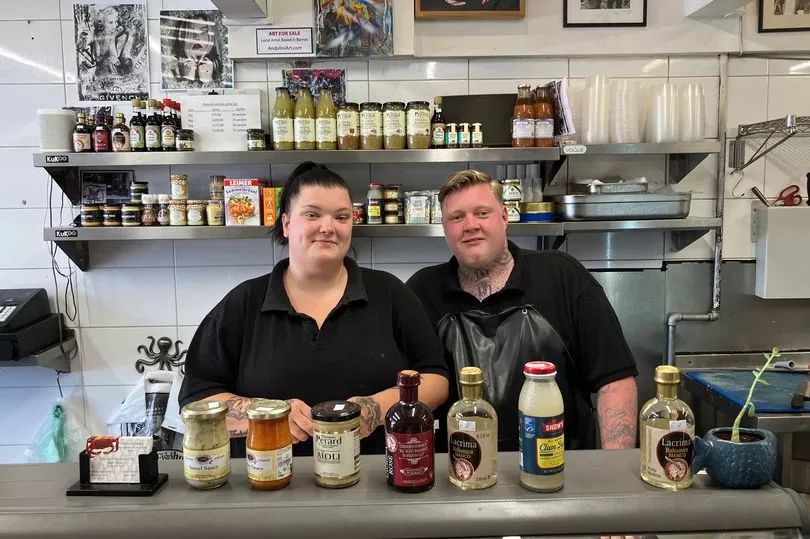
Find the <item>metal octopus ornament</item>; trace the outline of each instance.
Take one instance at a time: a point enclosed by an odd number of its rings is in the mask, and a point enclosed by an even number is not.
[[[144,345],[139,345],[137,350],[147,356],[148,360],[140,359],[136,361],[135,367],[138,373],[143,373],[146,367],[158,364],[158,370],[166,370],[171,371],[173,367],[178,367],[181,374],[184,374],[184,366],[185,362],[183,358],[186,354],[188,350],[180,350],[181,340],[174,341],[176,351],[172,354],[169,353],[173,340],[167,337],[162,337],[157,340],[152,336],[147,336],[151,341],[148,348]],[[158,352],[154,351],[154,346],[157,341]]]

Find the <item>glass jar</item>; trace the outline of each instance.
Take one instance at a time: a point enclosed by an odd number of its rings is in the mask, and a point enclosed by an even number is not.
[[[383,191],[382,187],[383,187],[381,183],[371,182],[368,189],[367,194],[367,199],[383,199]]]
[[[336,115],[337,129],[337,150],[356,150],[360,148],[360,110],[357,103],[349,102],[338,106]]]
[[[355,403],[347,401],[330,401],[314,405],[311,410],[312,418],[315,483],[325,488],[345,488],[356,484],[360,479],[360,423],[361,407]]]
[[[365,204],[361,203],[352,203],[353,224],[365,224],[366,218]]]
[[[382,208],[381,199],[369,199],[367,203],[366,212],[366,220],[367,224],[372,225],[381,224],[383,223]]]
[[[471,144],[471,135],[470,124],[465,122],[459,124],[458,139],[458,148],[470,148]]]
[[[142,195],[148,193],[148,182],[132,181],[130,184],[130,202],[134,204],[142,204]]]
[[[143,203],[141,214],[141,226],[153,226],[157,224],[157,212],[155,206],[157,202],[157,196],[155,195],[144,194],[142,197]]]
[[[103,215],[100,205],[87,204],[81,206],[80,212],[81,216],[81,225],[84,227],[97,227],[102,225],[103,219]]]
[[[366,102],[361,104],[360,109],[360,124],[361,146],[362,150],[378,150],[383,148],[383,118],[382,107],[380,103],[372,102]]]
[[[401,102],[386,102],[383,108],[383,121],[384,149],[406,149],[406,117],[405,104]]]
[[[520,470],[520,481],[522,486],[530,490],[540,492],[553,492],[563,488],[564,480],[564,404],[562,395],[555,381],[556,368],[553,363],[542,361],[535,361],[524,364],[525,380],[519,395],[518,410],[520,415],[519,428]]]
[[[187,216],[187,226],[202,226],[206,224],[206,211],[207,201],[201,200],[188,200],[186,204]]]
[[[210,198],[216,200],[224,200],[224,184],[225,176],[219,175],[211,175],[209,178],[209,188]]]
[[[400,204],[398,200],[383,200],[383,210],[386,215],[391,214],[397,215],[399,209],[399,204]]]
[[[408,103],[407,110],[407,147],[410,149],[426,149],[430,147],[430,122],[431,116],[429,103],[425,101],[413,101]]]
[[[103,226],[121,226],[121,206],[114,204],[106,204],[103,208]]]
[[[393,212],[384,212],[384,224],[400,224],[398,210],[394,210]]]
[[[121,213],[121,218],[122,226],[126,227],[141,226],[141,204],[126,204],[122,206]]]
[[[263,129],[247,129],[247,149],[250,151],[261,151],[266,150],[265,135]]]
[[[521,202],[523,195],[520,179],[508,179],[503,181],[502,201],[514,201]]]
[[[288,418],[291,407],[288,402],[280,400],[259,400],[251,403],[247,409],[248,427],[246,447],[247,476],[252,487],[261,490],[276,490],[287,486],[291,481],[293,474],[292,436],[290,432]]]
[[[193,131],[189,129],[178,129],[176,136],[176,149],[179,151],[194,151],[194,144],[195,140]]]
[[[401,184],[394,183],[386,185],[384,190],[382,198],[386,201],[395,200],[399,200],[401,197]]]
[[[185,174],[173,174],[170,176],[171,198],[174,200],[188,200],[188,176]]]
[[[159,194],[158,199],[159,207],[157,211],[157,221],[159,225],[164,226],[170,225],[170,212],[169,205],[171,201],[170,195],[166,194]]]
[[[471,148],[479,148],[483,147],[483,138],[482,123],[472,123],[471,144]]]
[[[210,226],[224,226],[224,201],[212,199],[207,202],[206,209],[207,224]]]
[[[184,226],[187,224],[186,205],[186,201],[180,201],[174,200],[169,204],[170,226]]]
[[[518,88],[517,98],[513,108],[512,123],[512,147],[534,147],[534,138],[535,118],[530,85],[526,84],[520,84]]]
[[[295,148],[294,139],[294,104],[288,88],[284,87],[277,87],[275,90],[275,100],[273,112],[272,129],[273,146],[275,150],[292,150]]]
[[[458,148],[458,125],[455,123],[449,123],[446,125],[445,136],[445,146],[448,148]]]
[[[226,425],[226,415],[229,409],[227,403],[219,401],[199,401],[184,406],[181,412],[185,425],[185,433],[183,441],[184,475],[188,485],[198,489],[210,489],[218,487],[226,483],[231,473],[230,452],[230,437]]]

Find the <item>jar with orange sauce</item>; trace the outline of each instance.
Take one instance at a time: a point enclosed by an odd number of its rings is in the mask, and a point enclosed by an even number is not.
[[[287,401],[266,399],[252,402],[247,409],[246,414],[249,421],[246,444],[247,475],[250,483],[254,488],[261,490],[276,490],[289,485],[293,475],[293,460],[292,449],[293,441],[288,422],[291,406]]]

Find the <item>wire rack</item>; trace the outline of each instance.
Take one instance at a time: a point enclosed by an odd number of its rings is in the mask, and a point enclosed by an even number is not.
[[[784,118],[739,126],[737,137],[729,142],[729,150],[728,154],[729,166],[735,172],[740,172],[755,162],[779,148],[779,154],[788,156],[790,161],[797,160],[807,165],[807,157],[810,153],[810,116],[802,116],[790,115]],[[749,159],[746,155],[749,146],[755,150]],[[792,140],[792,144],[784,144]]]

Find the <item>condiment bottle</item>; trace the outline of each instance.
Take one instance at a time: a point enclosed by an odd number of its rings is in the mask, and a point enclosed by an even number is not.
[[[121,113],[116,113],[116,123],[113,127],[112,132],[112,148],[114,152],[127,152],[131,151],[130,133],[130,129],[124,122],[124,115]]]
[[[230,452],[230,438],[226,423],[226,415],[228,411],[228,403],[221,401],[198,401],[182,407],[181,414],[185,424],[185,433],[183,441],[184,476],[189,485],[198,489],[210,489],[218,487],[226,483],[231,473]]]
[[[400,401],[391,407],[385,416],[386,446],[386,469],[388,486],[395,490],[404,493],[416,493],[426,491],[433,487],[435,478],[433,415],[429,407],[418,400],[418,390],[420,383],[420,374],[412,370],[403,370],[398,375],[397,384],[400,390]]]
[[[564,475],[564,406],[561,393],[555,381],[556,369],[554,364],[543,361],[535,361],[524,364],[524,374],[526,378],[519,396],[519,439],[521,483],[527,489],[539,492],[551,492],[559,490],[563,487]]]
[[[147,117],[145,121],[145,144],[147,151],[162,151],[161,138],[161,122],[157,115],[156,102],[153,98],[147,101]]]
[[[641,456],[640,473],[643,480],[651,485],[671,490],[682,490],[692,485],[694,479],[692,464],[694,454],[695,418],[689,406],[678,398],[678,386],[680,382],[680,370],[673,366],[658,366],[655,370],[656,396],[642,405],[639,416]]]
[[[86,119],[85,113],[77,113],[77,123],[73,130],[72,137],[74,152],[88,152],[92,151],[92,129],[85,123]]]
[[[172,113],[172,102],[169,98],[163,100],[164,111],[161,129],[161,142],[163,151],[176,151],[176,137],[177,127],[175,119]]]
[[[445,148],[445,130],[446,126],[442,111],[442,97],[437,95],[434,99],[434,113],[431,119],[431,148]]]
[[[94,151],[99,152],[106,152],[111,151],[111,135],[110,130],[106,124],[104,116],[98,116],[98,122],[93,129],[93,143]]]
[[[158,208],[156,216],[158,224],[162,226],[170,225],[170,210],[169,205],[171,201],[170,195],[166,194],[159,194],[158,197],[159,208]]]
[[[288,418],[291,407],[288,402],[280,400],[259,400],[251,403],[247,408],[248,428],[246,446],[247,476],[252,487],[261,490],[276,490],[287,486],[291,481],[293,474],[292,436],[289,427]]]
[[[295,114],[295,108],[291,97],[288,88],[284,87],[277,87],[275,90],[275,101],[273,111],[272,130],[273,146],[275,150],[292,150],[295,148],[293,119]]]
[[[538,86],[535,92],[535,101],[533,106],[535,119],[534,130],[534,145],[537,147],[552,147],[555,145],[554,132],[554,108],[551,100],[551,96],[548,88],[544,86]]]
[[[303,87],[299,91],[296,101],[295,108],[294,128],[295,150],[312,150],[316,148],[315,118],[316,114],[312,95],[308,88]]]
[[[318,150],[333,150],[337,149],[336,110],[331,91],[327,88],[322,88],[319,93],[316,114],[316,146]]]
[[[133,115],[130,121],[130,142],[132,150],[138,152],[145,151],[145,123],[141,112],[143,105],[142,101],[139,99],[134,99],[131,103],[132,105]]]
[[[512,147],[534,147],[534,110],[532,100],[530,84],[522,84],[518,86],[517,98],[513,108],[512,125]]]
[[[497,414],[492,405],[482,398],[483,378],[481,369],[477,367],[463,367],[458,375],[461,388],[461,399],[452,405],[447,416],[448,435],[449,479],[452,484],[464,490],[483,489],[494,485],[497,480],[497,463],[498,423]]]
[[[314,470],[316,484],[328,488],[344,488],[356,484],[360,478],[360,406],[353,402],[345,401],[329,401],[312,406]]]

